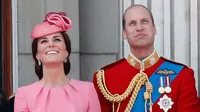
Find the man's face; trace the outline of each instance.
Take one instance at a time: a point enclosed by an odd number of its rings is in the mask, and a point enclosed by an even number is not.
[[[152,47],[154,46],[154,37],[156,33],[156,29],[154,24],[152,22],[151,17],[149,13],[144,7],[139,6],[135,6],[129,9],[128,10],[125,15],[125,27],[123,31],[123,35],[125,39],[127,39],[128,42],[131,48]]]

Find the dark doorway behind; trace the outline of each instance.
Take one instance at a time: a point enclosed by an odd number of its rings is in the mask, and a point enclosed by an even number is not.
[[[2,69],[2,35],[3,37],[2,30],[2,19],[3,21],[2,15],[3,9],[2,4],[2,0],[1,1],[0,10],[1,8],[0,15],[1,20],[0,23],[0,88],[2,88],[3,81],[2,78],[3,80]]]
[[[12,59],[12,0],[1,0],[1,28],[0,33],[1,31],[0,48],[0,82],[1,82],[0,85],[3,90],[6,94],[8,96],[10,96],[12,93]]]

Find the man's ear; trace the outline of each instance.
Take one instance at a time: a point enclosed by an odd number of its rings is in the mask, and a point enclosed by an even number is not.
[[[124,29],[123,32],[122,31],[124,39],[127,39],[126,31]]]
[[[158,34],[157,33],[156,26],[154,24],[154,35]]]

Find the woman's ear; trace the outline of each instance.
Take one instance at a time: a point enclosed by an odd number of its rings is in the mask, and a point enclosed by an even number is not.
[[[38,52],[36,55],[37,60],[40,59],[39,56]]]
[[[67,50],[66,49],[66,54],[65,52],[66,55],[66,59],[69,55],[69,54]]]
[[[67,58],[69,56],[67,51],[66,56]]]

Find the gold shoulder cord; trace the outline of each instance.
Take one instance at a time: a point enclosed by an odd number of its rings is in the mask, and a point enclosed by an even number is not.
[[[118,94],[114,94],[114,95],[110,93],[106,86],[105,79],[105,77],[104,70],[99,70],[97,74],[97,84],[100,90],[103,95],[108,101],[112,102],[113,108],[113,112],[115,112],[114,108],[114,104],[117,103],[118,103],[118,106],[116,112],[118,112],[120,107],[120,103],[123,101],[132,93],[132,95],[127,106],[125,110],[125,112],[130,112],[134,104],[135,100],[142,85],[146,84],[146,92],[144,93],[145,105],[145,112],[147,112],[146,106],[148,98],[150,100],[150,104],[149,102],[150,108],[150,112],[152,112],[152,105],[151,94],[153,90],[153,88],[150,82],[149,82],[147,74],[141,71],[141,72],[136,74],[133,78],[129,84],[128,88],[126,89],[124,93],[120,95]]]

